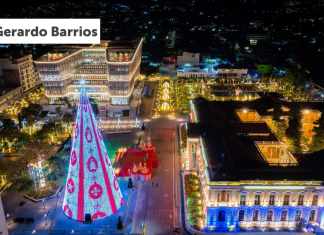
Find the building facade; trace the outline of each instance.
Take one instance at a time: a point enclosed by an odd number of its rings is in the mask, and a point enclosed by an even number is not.
[[[206,217],[204,228],[213,231],[229,231],[240,230],[249,231],[256,230],[269,231],[292,230],[297,231],[309,228],[324,228],[324,198],[323,175],[318,167],[304,166],[302,161],[295,158],[287,149],[271,132],[262,121],[244,121],[240,115],[252,115],[245,111],[234,108],[223,108],[233,105],[233,101],[223,104],[195,100],[191,105],[191,122],[188,126],[187,153],[183,156],[182,167],[185,172],[194,172],[200,179],[202,190],[201,194]],[[227,114],[222,117],[215,115],[222,111]],[[210,120],[209,115],[218,121]]]
[[[143,39],[138,41],[124,42],[105,42],[99,45],[67,49],[48,53],[39,58],[35,63],[45,90],[46,95],[52,103],[58,102],[65,97],[76,101],[81,87],[86,88],[88,94],[97,101],[101,119],[129,119],[135,118],[137,109],[138,101],[134,99],[133,95],[135,84],[140,72],[142,48]]]
[[[39,76],[34,66],[32,55],[27,55],[15,59],[11,58],[0,58],[0,77],[3,77],[4,81],[10,86],[20,86],[23,92],[25,92],[31,89],[40,84]]]

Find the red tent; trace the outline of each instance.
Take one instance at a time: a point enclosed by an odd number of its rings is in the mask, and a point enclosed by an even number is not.
[[[147,144],[140,148],[122,148],[117,151],[117,153],[114,165],[115,165],[115,172],[118,177],[131,177],[142,178],[146,180],[151,178],[153,172],[153,168],[155,168],[158,166],[158,162],[155,149],[152,145]]]

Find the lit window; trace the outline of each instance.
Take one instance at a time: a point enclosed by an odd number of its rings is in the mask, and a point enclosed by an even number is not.
[[[228,202],[229,200],[229,193],[225,191],[222,191],[222,192],[218,194],[218,202]]]
[[[256,205],[260,205],[261,194],[260,196],[260,194],[256,194],[255,197],[254,204]]]
[[[259,219],[259,210],[255,210],[253,213],[253,221],[258,221]]]
[[[288,211],[287,210],[283,210],[281,214],[281,221],[287,221],[288,215]]]
[[[318,195],[316,194],[314,194],[312,200],[312,206],[317,206],[318,204]]]
[[[304,202],[304,194],[300,194],[298,197],[298,204],[296,205],[300,206],[303,206]]]
[[[267,215],[267,221],[273,221],[273,211],[272,210],[268,210]]]
[[[301,210],[297,210],[295,216],[295,221],[298,222],[301,220],[302,216]]]
[[[239,221],[244,221],[244,213],[245,215],[244,210],[240,210],[239,213]]]
[[[315,222],[316,218],[316,211],[315,210],[311,210],[309,220],[311,222]]]
[[[245,206],[246,204],[246,195],[245,194],[241,194],[240,197],[240,204],[241,206]]]
[[[269,205],[273,206],[275,203],[275,195],[276,194],[272,193],[269,198]]]
[[[289,194],[285,194],[284,197],[283,204],[284,206],[288,206],[289,205],[290,195]]]

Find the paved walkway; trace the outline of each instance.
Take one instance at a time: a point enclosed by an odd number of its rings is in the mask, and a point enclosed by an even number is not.
[[[141,185],[134,215],[134,223],[132,227],[132,233],[139,233],[143,231],[143,226],[146,227],[147,235],[166,235],[173,234],[174,227],[179,227],[180,221],[179,217],[180,207],[179,178],[179,171],[180,167],[179,158],[177,154],[177,148],[176,121],[160,118],[162,119],[153,120],[148,126],[146,131],[157,151],[159,162],[159,167],[154,171],[154,175],[151,181],[145,182]]]

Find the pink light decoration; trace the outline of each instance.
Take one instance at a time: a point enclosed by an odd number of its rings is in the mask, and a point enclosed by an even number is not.
[[[72,146],[70,156],[70,161],[66,184],[63,204],[62,208],[65,214],[69,217],[76,220],[81,221],[85,221],[85,214],[90,214],[93,221],[114,214],[120,208],[124,200],[116,177],[111,163],[101,134],[96,121],[89,99],[82,89],[80,96],[80,101],[74,127],[74,132],[72,136]]]

